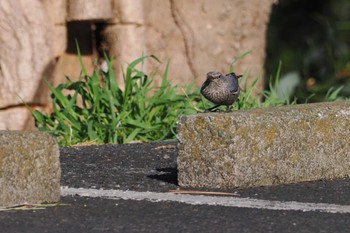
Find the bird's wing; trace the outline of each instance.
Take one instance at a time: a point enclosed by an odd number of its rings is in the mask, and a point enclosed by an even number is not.
[[[237,94],[239,91],[239,86],[238,81],[235,75],[231,73],[232,74],[227,74],[225,78],[227,78],[227,87],[230,92],[234,94]]]
[[[203,90],[209,85],[210,81],[207,79],[202,85],[200,91],[202,94],[203,92]]]

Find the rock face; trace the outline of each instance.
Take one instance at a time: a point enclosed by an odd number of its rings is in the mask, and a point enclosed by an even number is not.
[[[50,78],[53,67],[52,60],[52,46],[53,40],[52,33],[52,29],[46,12],[42,5],[41,1],[37,0],[28,1],[24,0],[15,1],[7,0],[0,1],[0,87],[0,108],[17,105],[22,102],[18,96],[31,103],[42,104],[47,103],[47,96],[39,88],[43,79]]]
[[[227,73],[231,62],[237,56],[251,50],[252,54],[248,56],[236,66],[236,73],[240,74],[249,69],[252,77],[255,77],[263,67],[264,60],[266,23],[268,22],[270,12],[273,1],[249,1],[239,0],[229,1],[225,0],[211,1],[196,1],[174,0],[165,1],[149,0],[145,0],[144,7],[145,5],[146,47],[148,52],[156,55],[163,61],[170,59],[171,64],[170,69],[170,73],[174,76],[177,83],[186,82],[190,79],[197,78],[197,85],[204,81],[205,75],[208,71],[216,71]],[[257,85],[261,89],[263,79]]]
[[[16,107],[4,109],[0,111],[0,129],[9,130],[17,130],[18,128],[26,130],[30,130],[26,128],[27,127],[34,124],[34,120],[27,108],[23,106],[18,106],[20,107]]]
[[[55,139],[47,133],[37,132],[0,131],[0,206],[7,206],[18,205],[27,203],[34,204],[58,202],[60,198],[60,178],[61,174],[59,158],[59,149]]]
[[[266,25],[268,21],[271,7],[275,0],[253,0],[249,1],[239,0],[196,1],[174,0],[20,0],[1,0],[0,5],[0,78],[0,112],[11,109],[13,113],[24,105],[18,96],[35,108],[48,106],[48,90],[43,82],[44,78],[56,85],[65,80],[65,74],[74,80],[78,78],[81,70],[75,48],[75,39],[78,39],[86,67],[89,72],[93,69],[92,61],[105,50],[110,57],[114,57],[114,66],[120,85],[124,86],[120,64],[124,66],[144,54],[155,54],[162,62],[161,73],[165,68],[166,63],[170,61],[169,77],[173,84],[187,84],[195,82],[199,86],[204,80],[206,72],[214,70],[226,73],[234,57],[251,50],[251,54],[235,66],[236,73],[240,74],[249,68],[252,81],[263,67],[264,59]],[[0,129],[14,129],[21,130],[29,127],[23,123],[13,122],[0,127]],[[154,63],[146,63],[144,67],[146,72],[154,71]],[[0,117],[0,121],[5,118],[11,117],[4,112]],[[257,89],[262,88],[262,77],[257,84]],[[31,115],[28,113],[20,119],[27,119]]]
[[[350,175],[349,139],[350,135],[350,101],[342,102],[299,105],[294,106],[247,110],[228,113],[209,113],[190,116],[183,116],[179,118],[178,127],[179,148],[178,165],[179,184],[183,186],[217,188],[245,187],[283,184],[324,179],[333,179],[346,177]]]

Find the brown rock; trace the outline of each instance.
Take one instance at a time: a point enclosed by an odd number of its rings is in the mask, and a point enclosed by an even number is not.
[[[65,25],[67,16],[67,5],[69,0],[44,0],[42,1],[49,16],[53,25]]]
[[[140,27],[134,24],[114,24],[106,27],[103,33],[105,38],[106,47],[107,49],[113,57],[113,64],[117,71],[116,73],[120,86],[123,87],[124,85],[122,74],[120,68],[122,65],[125,70],[127,65],[134,60],[142,56],[147,54],[144,42],[144,27]]]
[[[65,25],[56,25],[53,27],[53,31],[55,39],[53,45],[53,50],[52,48],[53,53],[53,57],[58,57],[62,56],[65,52],[67,48],[67,29]]]
[[[196,77],[198,85],[204,81],[205,75],[208,71],[217,71],[225,73],[229,72],[229,66],[235,57],[250,50],[253,52],[235,66],[236,73],[240,74],[249,68],[252,81],[260,73],[263,67],[265,52],[265,33],[273,0],[265,1],[256,0],[252,1],[237,0],[233,1],[222,0],[214,1],[197,1],[173,0],[167,1],[145,0],[144,4],[144,8],[146,31],[146,46],[149,53],[157,55],[161,61],[166,61],[170,59],[170,66],[172,77],[176,83],[190,82]],[[256,86],[259,91],[262,88],[263,78],[261,78]]]
[[[34,119],[31,114],[29,110],[24,106],[17,106],[19,107],[14,107],[1,110],[0,113],[0,130],[32,130],[35,128],[34,125]]]
[[[136,24],[140,25],[144,23],[144,9],[143,0],[113,0],[114,5],[113,10],[114,8],[114,20],[110,22],[118,23],[129,24]]]
[[[47,89],[38,90],[42,85],[43,78],[50,79],[53,67],[52,50],[52,31],[50,28],[50,21],[40,0],[35,0],[29,1],[23,0],[19,1],[3,0],[0,3],[0,53],[0,108],[16,105],[22,102],[18,96],[21,96],[26,102],[40,104],[47,102]]]

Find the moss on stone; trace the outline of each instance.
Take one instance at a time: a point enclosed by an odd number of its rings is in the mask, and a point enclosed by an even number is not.
[[[61,173],[59,159],[59,150],[57,142],[49,133],[37,132],[0,131],[0,187],[1,191],[0,196],[0,206],[9,206],[19,204],[28,203],[39,204],[45,202],[58,202],[60,198],[60,177]]]
[[[178,162],[179,176],[179,184],[184,186],[201,187],[242,187],[288,183],[321,179],[332,179],[350,175],[350,158],[348,154],[350,147],[348,140],[350,136],[350,102],[345,102],[322,103],[237,111],[229,113],[208,113],[189,116],[181,116],[178,125],[178,136],[180,141]],[[196,176],[190,174],[195,172]]]

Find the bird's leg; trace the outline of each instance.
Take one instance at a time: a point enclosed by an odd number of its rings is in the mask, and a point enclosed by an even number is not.
[[[233,105],[229,105],[228,107],[227,105],[227,110],[226,111],[227,113],[232,111]]]
[[[215,105],[215,106],[210,108],[205,111],[206,112],[213,112],[214,109],[220,106],[221,105]]]

